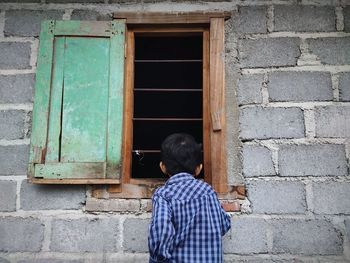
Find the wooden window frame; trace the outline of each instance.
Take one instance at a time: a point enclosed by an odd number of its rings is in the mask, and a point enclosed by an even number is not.
[[[203,94],[203,120],[204,130],[209,131],[203,133],[204,161],[204,168],[206,172],[204,180],[212,185],[221,198],[230,199],[243,199],[245,195],[245,185],[233,186],[228,186],[227,167],[225,93],[225,67],[224,24],[226,19],[230,17],[230,12],[203,13],[132,13],[117,13],[113,14],[113,19],[126,19],[127,30],[126,37],[126,47],[125,51],[126,57],[125,69],[124,112],[122,163],[121,185],[110,185],[107,190],[109,198],[150,198],[157,187],[166,181],[153,179],[131,179],[132,124],[133,108],[133,91],[134,71],[133,67],[134,53],[134,34],[142,32],[170,33],[203,32]],[[93,190],[92,196],[97,198],[106,197],[105,189],[98,188]]]

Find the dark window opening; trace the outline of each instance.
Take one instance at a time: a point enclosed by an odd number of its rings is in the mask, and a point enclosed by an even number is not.
[[[141,34],[135,34],[134,87],[133,141],[132,158],[132,178],[166,178],[161,172],[159,168],[161,142],[169,135],[176,132],[185,132],[191,134],[199,143],[203,143],[203,33],[192,34],[184,33],[176,36],[169,36],[158,34],[147,35]],[[199,176],[203,178],[204,172]]]

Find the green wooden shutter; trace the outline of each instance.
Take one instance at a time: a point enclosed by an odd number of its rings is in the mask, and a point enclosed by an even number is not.
[[[42,24],[36,80],[29,168],[28,174],[32,181],[38,183],[94,183],[99,184],[112,183],[119,183],[121,162],[123,107],[125,20],[117,20],[108,22],[68,21],[46,21]]]

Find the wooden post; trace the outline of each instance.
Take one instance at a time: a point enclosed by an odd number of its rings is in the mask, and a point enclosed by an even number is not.
[[[224,48],[224,17],[220,18],[211,18],[210,27],[210,93],[211,127],[212,127],[211,134],[211,156],[212,178],[212,185],[218,193],[227,193],[227,172],[226,149],[226,133],[225,110],[225,66],[224,61],[225,57]]]

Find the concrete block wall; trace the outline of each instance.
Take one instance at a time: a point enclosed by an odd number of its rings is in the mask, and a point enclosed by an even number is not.
[[[242,203],[242,213],[232,213],[232,229],[224,238],[225,262],[350,262],[350,181],[349,176],[350,138],[350,2],[346,0],[241,0],[212,1],[84,0],[5,0],[0,2],[0,262],[28,263],[41,262],[65,263],[108,262],[147,262],[147,231],[150,215],[150,200],[91,199],[91,187],[77,186],[41,186],[28,183],[26,177],[35,73],[40,24],[43,19],[110,20],[113,11],[182,11],[223,10],[233,12],[233,17],[226,22],[226,84],[229,157],[240,151],[240,163],[229,160],[229,174],[242,172],[247,186],[247,198]]]

